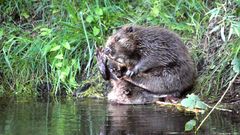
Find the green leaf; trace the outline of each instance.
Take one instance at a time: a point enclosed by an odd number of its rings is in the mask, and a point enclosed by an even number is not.
[[[30,16],[25,10],[22,14],[21,12],[21,16],[22,16],[26,19],[28,19]]]
[[[159,8],[155,7],[152,9],[152,14],[155,18],[156,17],[159,15]]]
[[[192,93],[193,94],[187,95],[188,98],[193,100],[196,101],[200,101],[199,97],[196,95]]]
[[[60,11],[61,10],[55,9],[53,9],[52,14],[54,14]]]
[[[75,60],[77,59],[72,59],[71,62],[73,66],[77,61]]]
[[[200,112],[204,113],[205,112],[203,111],[207,109],[207,105],[203,102],[202,102],[198,96],[192,93],[193,94],[187,95],[187,98],[186,98],[181,101],[181,105],[189,109],[199,109],[203,110]]]
[[[63,81],[65,81],[66,75],[65,74],[61,72],[60,75],[60,79]]]
[[[89,24],[90,23],[94,20],[93,16],[89,15],[90,16],[87,16],[86,20]]]
[[[59,54],[54,57],[57,59],[63,59],[63,54]]]
[[[69,75],[70,71],[70,67],[68,66],[65,68],[61,69],[60,75],[60,79],[63,81],[65,81],[66,77]]]
[[[43,49],[42,50],[43,56],[44,56],[51,50],[52,46],[50,45],[45,45]]]
[[[70,66],[67,66],[64,70],[64,71],[67,76],[70,72],[70,68],[71,70]]]
[[[54,65],[58,68],[59,68],[63,66],[63,63],[61,62],[59,62]]]
[[[93,35],[96,36],[100,33],[100,29],[98,29],[98,28],[94,26],[93,31]]]
[[[236,35],[240,36],[240,32],[236,27],[232,28],[234,29],[234,34],[238,34]]]
[[[196,108],[202,109],[205,110],[207,109],[206,103],[205,105],[202,101],[196,101],[195,109]]]
[[[218,25],[216,26],[209,32],[210,34],[214,32],[215,32],[220,29],[220,26]]]
[[[53,46],[55,47],[51,48],[50,52],[51,51],[56,51],[60,49],[62,47],[59,45],[54,44]]]
[[[63,43],[63,47],[69,50],[71,49],[69,42],[67,42],[67,41]]]
[[[185,124],[185,131],[189,131],[193,130],[193,129],[196,125],[196,120],[193,119],[189,121]]]
[[[2,39],[3,33],[3,29],[0,28],[0,41]]]
[[[237,24],[233,25],[233,33],[237,35],[238,36],[240,36],[240,23],[235,23]]]
[[[233,67],[234,72],[239,73],[240,73],[240,59],[236,57],[232,60],[231,65],[232,63]]]
[[[224,33],[224,29],[225,29],[222,25],[221,30],[221,37],[224,42],[226,41],[226,39]]]
[[[52,30],[47,28],[41,28],[40,31],[41,31],[40,35],[43,36],[47,36],[51,34]]]
[[[181,101],[181,105],[187,108],[194,109],[195,105],[195,101],[191,99],[187,98],[186,98]]]
[[[96,14],[100,16],[104,15],[103,14],[103,10],[100,8],[96,8],[95,11]]]
[[[77,86],[78,84],[75,79],[76,78],[71,76],[69,80],[69,83],[72,85]]]

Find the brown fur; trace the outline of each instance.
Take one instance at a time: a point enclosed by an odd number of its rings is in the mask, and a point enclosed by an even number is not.
[[[160,94],[171,94],[177,96],[186,91],[193,86],[196,72],[194,64],[191,58],[187,49],[184,45],[180,38],[174,33],[162,28],[156,27],[125,26],[124,26],[114,34],[110,36],[106,44],[106,48],[108,49],[107,55],[116,60],[126,64],[128,69],[129,70],[125,73],[132,78],[122,77],[126,80],[136,85],[146,89],[153,93]]]
[[[150,93],[144,89],[137,86],[129,82],[122,79],[116,79],[118,80],[111,79],[111,83],[113,86],[112,90],[108,93],[108,100],[113,103],[124,104],[143,104],[154,103],[154,102],[159,100],[160,97],[151,93]]]
[[[108,100],[111,102],[119,104],[142,104],[153,103],[159,99],[159,96],[151,93],[142,88],[127,81],[122,78],[117,78],[123,75],[124,71],[122,65],[111,60],[112,59],[107,59],[106,55],[103,54],[101,49],[97,49],[96,54],[98,64],[99,68],[101,74],[105,80],[110,80],[111,83],[113,87],[109,94],[108,95]]]

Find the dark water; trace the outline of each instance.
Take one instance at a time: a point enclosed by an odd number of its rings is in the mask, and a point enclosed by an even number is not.
[[[108,104],[103,100],[92,99],[78,100],[69,100],[65,99],[63,100],[56,100],[48,101],[36,100],[25,102],[17,102],[14,100],[1,100],[0,105],[0,135],[129,135],[168,134],[184,134],[184,124],[189,120],[193,118],[193,116],[181,113],[173,109],[161,108],[156,105],[112,105]],[[230,113],[221,113],[217,112],[213,114],[202,128],[199,134],[240,134],[240,116],[233,115]]]

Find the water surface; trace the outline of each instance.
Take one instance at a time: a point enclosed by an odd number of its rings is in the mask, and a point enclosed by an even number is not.
[[[113,105],[109,104],[104,100],[93,99],[75,100],[70,99],[52,100],[34,100],[23,102],[17,102],[13,99],[8,100],[0,100],[0,135],[75,135],[133,135],[162,134],[184,134],[184,124],[193,117],[192,115],[179,112],[174,109],[166,108],[161,108],[156,105]],[[229,113],[225,113],[215,112],[209,119],[202,128],[199,134],[238,134],[240,125],[240,117]]]

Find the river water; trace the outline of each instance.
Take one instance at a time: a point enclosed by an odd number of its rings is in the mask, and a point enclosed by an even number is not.
[[[147,135],[154,134],[158,135],[165,134],[194,134],[184,132],[184,124],[195,116],[182,113],[173,108],[161,107],[157,105],[114,105],[108,104],[105,100],[93,99],[63,99],[59,100],[55,99],[47,100],[36,100],[18,102],[13,99],[8,100],[0,100],[0,135]],[[229,113],[215,112],[207,121],[203,126],[198,134],[240,134],[240,116]]]

